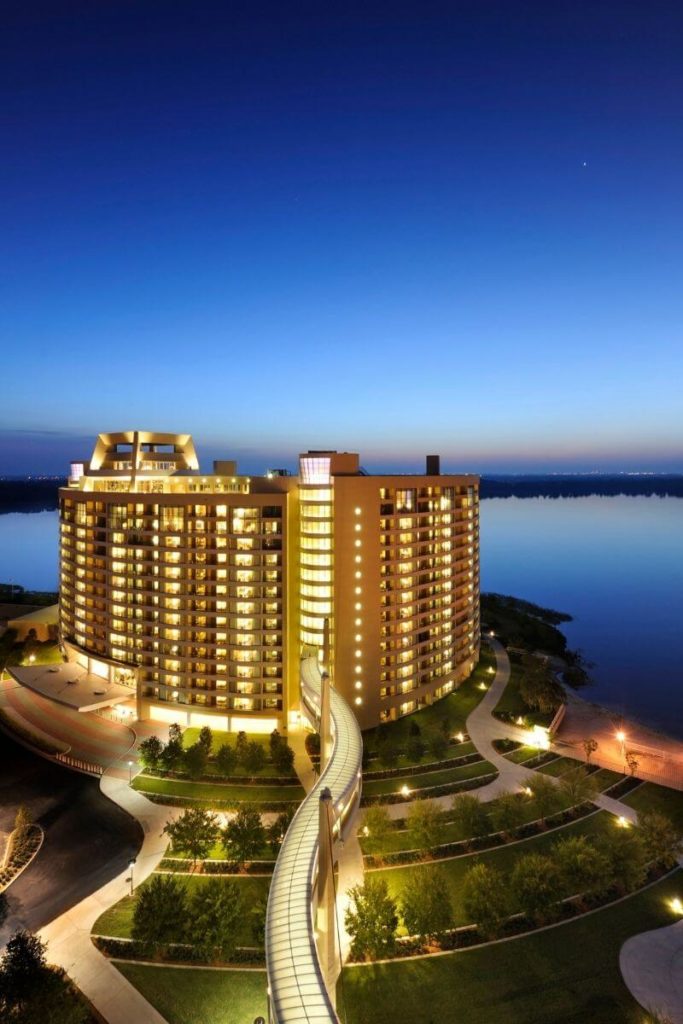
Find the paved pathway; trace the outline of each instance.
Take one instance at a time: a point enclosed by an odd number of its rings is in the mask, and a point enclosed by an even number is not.
[[[112,964],[94,946],[90,937],[92,926],[99,915],[130,892],[130,869],[126,869],[114,879],[43,928],[40,933],[42,939],[48,943],[48,960],[64,969],[109,1024],[166,1024],[165,1020]],[[166,821],[179,812],[172,808],[154,804],[128,786],[127,780],[105,773],[100,784],[103,793],[138,821],[144,831],[144,838],[134,866],[134,885],[139,885],[155,868],[163,856],[168,840],[160,834]]]
[[[644,1008],[666,1014],[673,1024],[683,1024],[683,920],[667,927],[642,933],[627,940],[622,947],[620,955],[620,967],[624,980],[634,997]]]

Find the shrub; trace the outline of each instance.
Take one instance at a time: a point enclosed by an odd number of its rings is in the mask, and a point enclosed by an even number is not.
[[[443,835],[443,813],[436,804],[431,801],[417,799],[411,804],[406,817],[406,824],[412,841],[418,849],[428,849],[438,845]]]
[[[652,861],[663,864],[667,868],[673,867],[681,854],[683,846],[680,833],[676,829],[671,821],[664,815],[654,810],[641,812],[638,819],[638,831],[644,847],[647,858]]]
[[[392,830],[392,822],[386,807],[379,805],[369,807],[364,813],[362,833],[366,838],[366,844],[369,850],[374,851],[380,850]]]
[[[401,908],[405,926],[410,935],[419,935],[424,941],[429,937],[435,937],[447,930],[452,925],[452,915],[451,892],[448,879],[444,872],[438,869],[416,871],[409,884],[404,887],[401,898]]]
[[[262,745],[257,741],[251,741],[246,744],[243,755],[241,759],[246,770],[251,774],[255,774],[264,768],[266,761],[266,754]]]
[[[163,949],[174,941],[182,941],[186,918],[187,898],[185,886],[173,874],[153,874],[150,881],[139,889],[133,915],[132,937],[153,949]]]
[[[387,881],[369,874],[362,885],[357,885],[348,890],[349,904],[345,913],[345,925],[351,937],[351,954],[354,959],[376,959],[390,955],[395,951],[398,922],[398,916],[396,902],[389,894]]]
[[[458,824],[467,837],[479,837],[486,834],[491,829],[487,810],[478,797],[472,794],[463,793],[454,795],[451,807],[453,821]]]
[[[519,910],[539,925],[553,918],[558,912],[557,902],[561,892],[561,882],[558,869],[552,858],[536,853],[528,853],[519,857],[516,861],[510,877],[510,885],[514,900]]]
[[[155,770],[159,767],[160,761],[164,746],[160,739],[156,736],[152,735],[143,740],[139,745],[138,750],[138,757],[143,766],[148,769]]]
[[[256,808],[250,805],[246,805],[237,811],[234,817],[225,827],[222,834],[222,840],[227,856],[240,864],[253,860],[266,843],[266,835],[259,812]]]
[[[211,753],[213,737],[211,728],[208,726],[203,726],[200,730],[197,743],[205,750],[207,759]]]
[[[476,924],[479,932],[484,938],[494,938],[499,934],[503,923],[510,914],[510,903],[502,875],[495,869],[484,863],[479,863],[472,866],[465,875],[462,888],[462,900],[465,911],[472,922]]]
[[[281,740],[272,752],[272,760],[274,765],[278,772],[284,775],[290,774],[293,770],[295,757],[293,749],[289,745],[286,740]]]
[[[219,748],[216,755],[215,762],[216,766],[221,774],[227,776],[231,774],[237,762],[237,757],[235,749],[229,743],[224,743]]]
[[[199,742],[191,746],[184,752],[183,759],[183,768],[191,779],[199,779],[204,775],[207,763],[207,754],[206,747]]]

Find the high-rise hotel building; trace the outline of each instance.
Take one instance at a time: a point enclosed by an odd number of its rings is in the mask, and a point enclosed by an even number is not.
[[[69,484],[60,491],[61,570],[60,635],[65,653],[98,676],[130,686],[141,718],[251,732],[285,728],[299,707],[299,664],[302,655],[325,648],[333,683],[354,707],[362,728],[403,715],[451,691],[472,671],[479,654],[479,512],[477,476],[440,474],[438,457],[428,456],[425,475],[367,475],[356,454],[316,451],[300,455],[298,477],[277,469],[258,477],[239,476],[233,462],[215,462],[212,475],[201,475],[191,436],[132,431],[99,436],[90,463],[73,463]]]

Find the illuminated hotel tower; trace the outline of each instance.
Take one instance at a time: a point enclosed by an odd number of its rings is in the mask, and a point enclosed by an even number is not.
[[[60,591],[60,633],[66,654],[96,674],[132,686],[141,718],[253,731],[283,728],[299,703],[299,664],[301,656],[323,648],[325,618],[330,622],[330,667],[335,685],[354,708],[362,728],[404,714],[450,691],[471,672],[479,652],[479,570],[478,477],[441,475],[437,458],[429,457],[426,475],[368,475],[361,470],[355,453],[311,452],[301,455],[299,477],[275,470],[258,477],[239,476],[233,462],[217,462],[211,475],[202,476],[190,436],[131,431],[99,436],[90,463],[74,463],[68,486],[60,489],[61,586]]]

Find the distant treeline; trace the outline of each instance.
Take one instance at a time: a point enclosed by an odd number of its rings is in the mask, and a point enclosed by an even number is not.
[[[481,498],[500,498],[515,497],[522,498],[543,497],[547,498],[620,495],[635,496],[662,496],[683,497],[683,475],[615,475],[533,475],[481,476]],[[0,512],[37,512],[56,509],[58,505],[58,488],[65,485],[66,479],[0,480]]]
[[[0,480],[0,513],[7,512],[39,512],[49,510],[55,510],[58,506],[58,488],[66,484],[66,479],[42,479],[40,480]]]
[[[544,497],[550,498],[623,495],[628,496],[658,496],[683,497],[683,475],[678,474],[662,475],[562,475],[544,476],[540,475],[482,476],[480,494],[481,498],[499,498],[516,497],[521,498]]]

